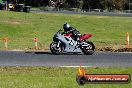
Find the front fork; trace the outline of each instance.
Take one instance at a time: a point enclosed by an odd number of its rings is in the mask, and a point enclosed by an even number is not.
[[[61,47],[60,46],[60,42],[61,44],[60,40],[57,45],[57,48]]]

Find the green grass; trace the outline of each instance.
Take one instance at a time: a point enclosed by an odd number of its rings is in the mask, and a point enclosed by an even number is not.
[[[56,68],[50,67],[0,67],[0,88],[120,88],[132,88],[132,83],[126,84],[87,84],[83,86],[79,86],[76,81],[76,77],[78,69],[79,68],[66,68],[54,67]],[[130,67],[123,67],[125,68],[119,67],[121,68],[101,67],[102,68],[96,67],[97,68],[88,67],[90,68],[85,68],[88,74],[130,74],[132,77],[132,68]]]
[[[49,48],[49,45],[52,41],[52,37],[55,33],[57,30],[62,29],[62,25],[67,22],[68,23],[77,28],[82,34],[85,33],[92,33],[93,35],[91,39],[90,40],[94,42],[96,46],[104,46],[125,45],[125,39],[126,32],[129,32],[130,34],[130,39],[131,37],[132,35],[132,24],[131,26],[132,21],[132,17],[113,17],[93,16],[79,15],[69,14],[71,15],[66,14],[48,13],[20,13],[14,12],[0,11],[0,40],[1,38],[0,45],[0,49],[3,49],[4,44],[2,40],[3,38],[7,37],[9,38],[9,42],[8,44],[10,49],[32,49],[34,45],[33,39],[34,37],[38,37],[39,41],[39,44],[38,44],[41,49],[44,49]],[[132,44],[132,39],[131,39],[130,40],[130,44]],[[34,34],[34,32],[37,32],[37,35]]]

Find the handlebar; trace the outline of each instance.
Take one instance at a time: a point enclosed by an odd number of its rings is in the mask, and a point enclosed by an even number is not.
[[[60,29],[57,33],[59,33],[64,30]]]

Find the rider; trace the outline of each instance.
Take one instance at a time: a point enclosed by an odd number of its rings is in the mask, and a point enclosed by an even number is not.
[[[72,35],[72,38],[78,41],[80,40],[78,39],[82,36],[81,33],[71,26],[68,24],[66,23],[63,25],[64,33],[72,33],[73,37]]]

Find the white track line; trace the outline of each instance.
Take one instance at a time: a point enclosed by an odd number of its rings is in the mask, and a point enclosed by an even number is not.
[[[61,67],[72,68],[76,68],[81,67],[79,66],[59,66]],[[93,66],[80,66],[82,67],[91,67]]]

